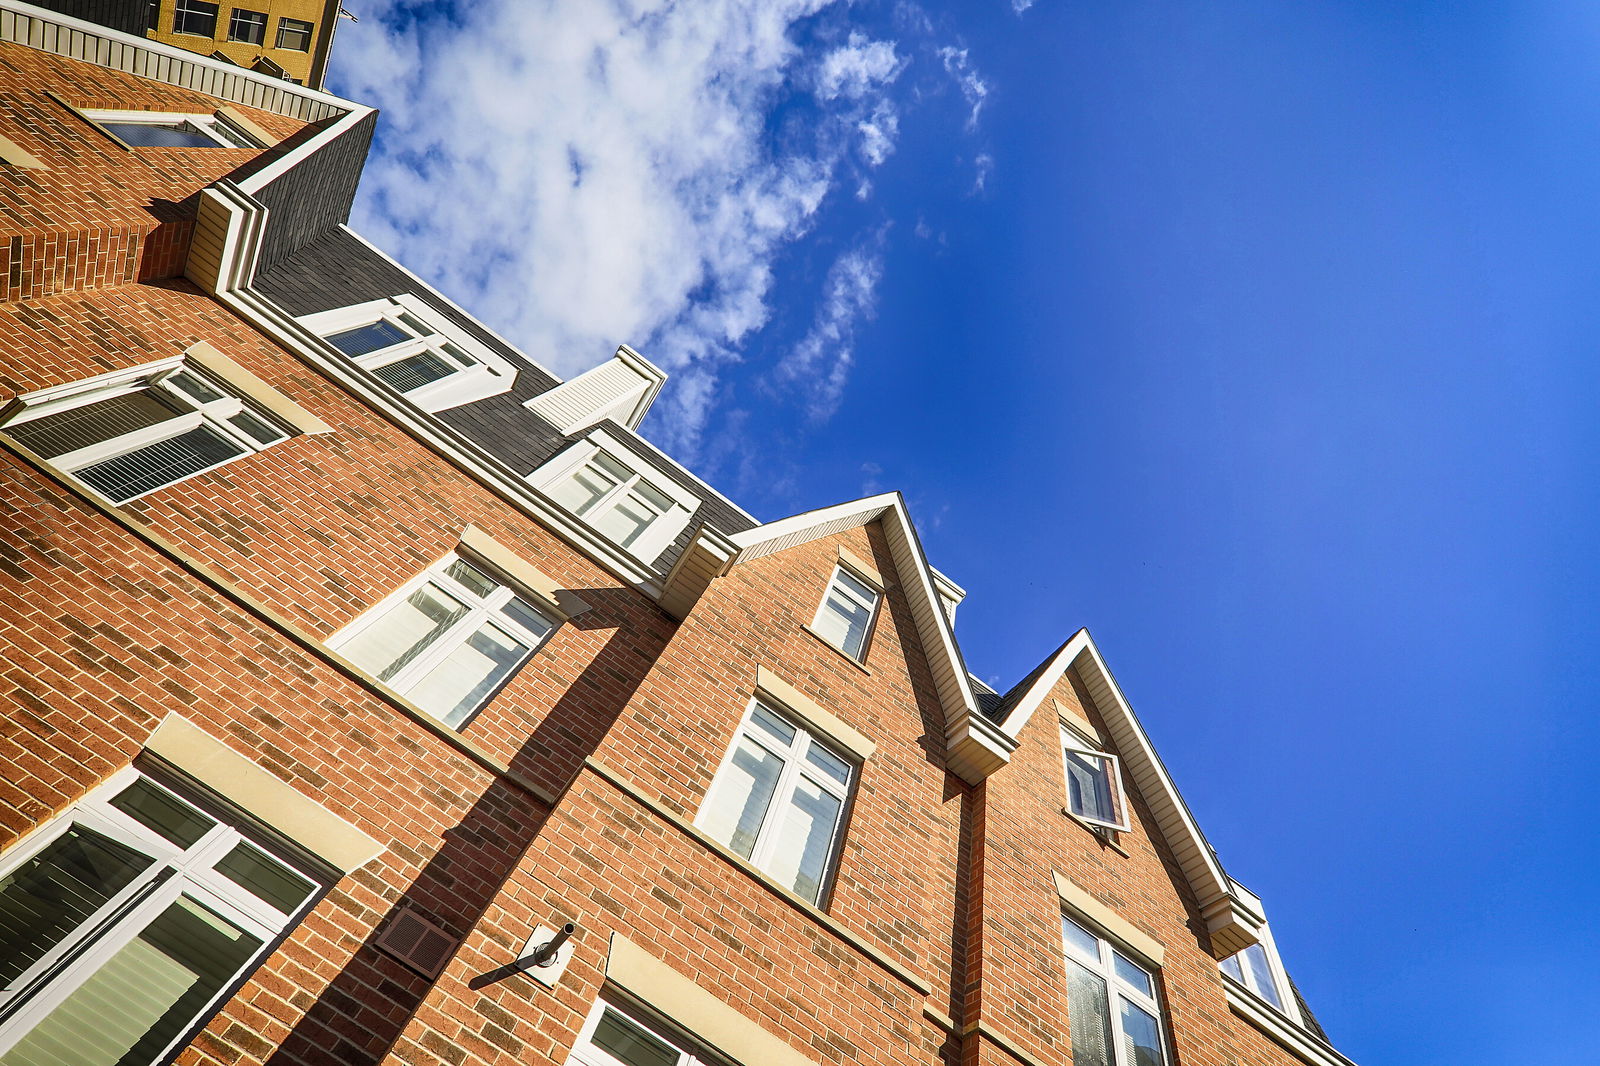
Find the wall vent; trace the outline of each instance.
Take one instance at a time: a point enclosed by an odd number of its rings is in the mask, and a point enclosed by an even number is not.
[[[459,943],[459,939],[422,915],[413,907],[407,906],[396,914],[375,942],[374,946],[423,976],[432,979],[438,977]]]

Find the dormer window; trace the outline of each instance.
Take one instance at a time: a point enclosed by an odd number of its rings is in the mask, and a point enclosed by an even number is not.
[[[684,528],[700,502],[685,489],[649,465],[605,431],[599,430],[568,448],[531,475],[529,480],[551,497],[553,501],[596,531],[643,562],[653,562]]]
[[[1298,1023],[1301,1019],[1289,987],[1288,979],[1268,925],[1263,923],[1259,930],[1259,942],[1222,961],[1219,965],[1222,972],[1288,1018]]]
[[[298,320],[342,353],[425,410],[439,411],[509,391],[515,380],[515,367],[417,298],[408,294],[307,316]]]

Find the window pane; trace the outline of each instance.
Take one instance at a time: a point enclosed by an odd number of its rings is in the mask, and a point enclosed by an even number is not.
[[[266,421],[246,412],[229,418],[227,422],[261,445],[267,445],[286,439],[287,434]]]
[[[849,764],[835,756],[821,745],[814,741],[809,744],[806,756],[807,763],[841,785],[847,785],[849,781]]]
[[[440,636],[467,613],[468,608],[433,585],[425,585],[395,606],[339,649],[349,659],[383,680],[388,680],[411,662]]]
[[[1249,946],[1242,954],[1243,960],[1249,969],[1253,986],[1260,996],[1281,1010],[1283,1005],[1269,965],[1264,947],[1260,943]]]
[[[1103,822],[1115,822],[1119,820],[1115,809],[1110,779],[1110,764],[1108,759],[1068,750],[1066,756],[1069,797],[1069,806],[1073,813],[1083,817]]]
[[[583,515],[619,483],[617,479],[611,477],[591,463],[586,463],[573,474],[551,489],[549,494],[559,504],[576,515]]]
[[[1063,930],[1064,942],[1068,950],[1094,965],[1100,965],[1099,938],[1069,918],[1063,917]]]
[[[784,765],[784,760],[747,738],[741,737],[733,756],[718,778],[714,792],[707,800],[707,815],[702,826],[712,838],[724,843],[733,851],[746,858],[750,857]]]
[[[487,597],[501,587],[499,582],[471,564],[459,559],[450,564],[446,571],[447,576],[455,580],[479,597]]]
[[[112,805],[185,851],[196,843],[217,823],[146,780],[140,779],[108,802]]]
[[[779,741],[786,747],[792,744],[796,732],[795,728],[775,715],[764,706],[757,704],[752,710],[751,725]]]
[[[224,399],[223,394],[189,372],[178,372],[167,379],[166,383],[199,403],[209,403]]]
[[[284,17],[280,18],[276,42],[276,47],[289,50],[308,51],[312,32],[312,23],[303,20]]]
[[[449,652],[445,659],[426,674],[406,695],[416,703],[448,724],[457,725],[482,704],[530,652],[528,647],[497,628],[484,624]]]
[[[539,610],[521,598],[513,596],[500,610],[507,618],[526,629],[536,637],[542,639],[553,627],[553,623]]]
[[[1226,959],[1221,962],[1220,967],[1222,971],[1241,983],[1245,983],[1245,979],[1238,956],[1236,955]]]
[[[379,321],[330,335],[326,339],[344,354],[355,357],[384,349],[412,338],[409,334],[387,320]]]
[[[203,0],[176,0],[173,28],[175,33],[198,35],[208,37],[214,36],[219,5]]]
[[[49,459],[135,431],[157,425],[180,414],[177,408],[159,398],[155,392],[146,389],[140,391],[95,402],[18,424],[7,425],[5,432],[44,458]]]
[[[871,609],[851,598],[835,584],[830,584],[824,606],[816,624],[818,632],[854,658],[860,659],[871,617]]]
[[[615,1012],[607,1009],[590,1038],[594,1045],[629,1066],[675,1066],[679,1061],[679,1053],[668,1045],[656,1039]]]
[[[1147,996],[1153,996],[1153,988],[1150,976],[1144,969],[1118,952],[1113,951],[1115,971],[1118,977],[1136,990]]]
[[[1113,1066],[1111,1021],[1106,987],[1103,980],[1075,962],[1068,960],[1066,964],[1068,973],[1068,1021],[1071,1038],[1073,1066]]]
[[[843,591],[866,603],[871,604],[876,602],[877,594],[875,590],[856,578],[842,567],[835,572],[835,581],[843,587]]]
[[[75,475],[117,503],[123,502],[209,469],[246,453],[244,446],[207,427],[203,426],[177,436],[75,471]]]
[[[217,142],[183,122],[165,124],[117,122],[103,122],[102,126],[130,146],[184,147],[219,147]]]
[[[401,392],[409,392],[449,376],[456,372],[456,368],[446,361],[433,353],[425,351],[373,369],[373,373],[382,381]]]
[[[152,858],[76,824],[0,881],[0,988],[6,988],[154,862]]]
[[[1121,1003],[1120,1034],[1126,1063],[1130,1066],[1162,1066],[1163,1058],[1160,1048],[1159,1028],[1155,1017],[1141,1008],[1123,999]]]
[[[267,18],[265,13],[240,9],[235,9],[232,13],[230,21],[229,40],[260,45],[264,40]]]
[[[842,807],[841,801],[805,777],[800,777],[788,807],[783,811],[769,872],[780,882],[791,887],[800,896],[815,903],[819,897],[830,854],[831,845]]]
[[[314,887],[311,882],[287,869],[280,863],[248,844],[240,843],[214,865],[215,870],[259,898],[286,914],[292,913],[311,893]]]
[[[0,1060],[0,1066],[117,1066],[150,1063],[193,1022],[209,1001],[229,983],[263,942],[206,910],[187,897],[180,897],[135,937],[110,957]]]
[[[622,496],[609,510],[595,518],[594,523],[596,529],[623,547],[630,547],[661,513],[646,506],[635,491],[630,491]]]

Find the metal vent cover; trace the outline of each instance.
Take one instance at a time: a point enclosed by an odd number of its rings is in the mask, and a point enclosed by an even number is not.
[[[396,914],[374,943],[374,947],[389,955],[419,974],[430,979],[438,977],[459,943],[459,939],[419,913],[414,907],[408,905]]]

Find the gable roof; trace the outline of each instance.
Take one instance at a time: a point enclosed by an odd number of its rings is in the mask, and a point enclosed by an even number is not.
[[[1237,891],[1199,827],[1088,632],[1082,628],[1004,696],[997,710],[999,728],[1015,747],[1020,733],[1068,669],[1076,668],[1107,727],[1116,750],[1155,817],[1157,825],[1196,896],[1217,958],[1225,958],[1258,941],[1264,917],[1246,894]]]
[[[975,784],[1007,762],[1016,745],[981,710],[947,615],[947,603],[952,597],[948,579],[941,579],[928,563],[901,493],[891,492],[804,513],[761,525],[728,537],[734,551],[723,568],[877,521],[881,522],[925,652],[945,716],[945,736],[948,767],[959,776]]]

